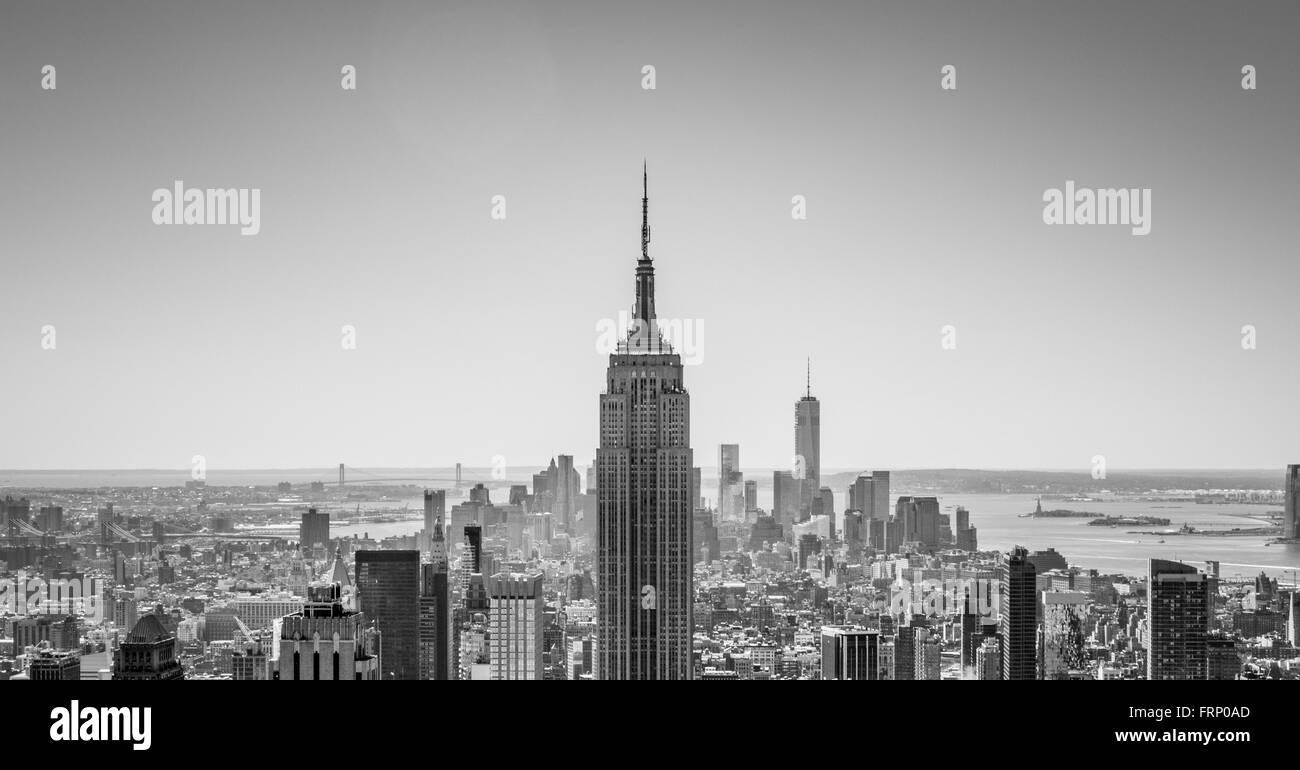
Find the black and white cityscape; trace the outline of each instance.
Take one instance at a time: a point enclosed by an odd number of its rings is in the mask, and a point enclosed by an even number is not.
[[[1300,8],[1288,3],[1005,4],[923,3],[425,3],[18,3],[0,10],[0,106],[3,311],[0,316],[0,680],[1251,680],[1300,678],[1300,436],[1296,229],[1300,63],[1293,53]]]

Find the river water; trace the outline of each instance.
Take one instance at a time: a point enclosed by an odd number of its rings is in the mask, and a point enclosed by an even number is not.
[[[1160,502],[1088,502],[1044,501],[1044,508],[1087,511],[1110,515],[1146,515],[1170,519],[1169,527],[1097,527],[1082,518],[1023,518],[1019,515],[1035,510],[1035,495],[999,494],[939,494],[941,511],[955,519],[955,506],[967,507],[981,549],[1005,551],[1018,544],[1037,551],[1053,547],[1073,565],[1109,573],[1145,575],[1150,558],[1178,560],[1202,567],[1204,561],[1219,561],[1221,577],[1253,576],[1263,572],[1291,583],[1293,570],[1300,570],[1300,545],[1266,545],[1269,539],[1261,536],[1137,535],[1129,531],[1176,529],[1186,522],[1198,529],[1250,529],[1265,525],[1264,512],[1280,510],[1280,506],[1235,504],[1213,505]],[[387,536],[410,534],[423,526],[419,521],[406,522],[368,523],[332,528],[336,536],[364,535],[379,539]],[[411,500],[411,509],[418,509],[420,500]]]

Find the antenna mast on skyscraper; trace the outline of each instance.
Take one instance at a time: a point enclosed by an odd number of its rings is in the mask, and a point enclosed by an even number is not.
[[[648,162],[643,158],[643,216],[642,239],[642,247],[643,259],[649,259],[648,252],[648,245],[650,241],[650,228],[648,222]]]

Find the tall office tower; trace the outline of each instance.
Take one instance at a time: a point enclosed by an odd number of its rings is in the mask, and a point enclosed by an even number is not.
[[[1284,537],[1291,538],[1300,538],[1300,464],[1292,464],[1287,466],[1285,486],[1285,504],[1283,520]]]
[[[555,497],[555,508],[553,512],[558,518],[560,527],[566,532],[572,532],[576,512],[577,496],[581,493],[581,476],[573,467],[573,457],[569,455],[559,455],[554,483]]]
[[[482,530],[480,526],[474,525],[467,525],[463,528],[464,548],[461,554],[458,587],[463,596],[468,589],[472,574],[482,574]]]
[[[682,361],[658,331],[654,301],[654,267],[649,255],[648,192],[643,199],[642,253],[636,268],[636,304],[627,340],[610,356],[605,393],[600,396],[600,442],[598,450],[598,675],[602,679],[693,679],[692,639],[693,585],[692,509],[690,495],[693,455],[690,445],[689,395],[684,386]]]
[[[277,676],[278,680],[329,680],[340,681],[377,680],[381,678],[381,652],[378,648],[378,636],[364,614],[349,607],[344,592],[344,585],[338,582],[316,583],[307,588],[307,599],[301,611],[284,617],[280,623]]]
[[[823,626],[821,638],[821,664],[823,680],[875,680],[879,679],[880,635],[879,630],[868,630],[830,626]]]
[[[956,510],[956,534],[955,544],[958,549],[968,551],[978,551],[977,531],[975,527],[970,526],[969,510],[959,506]]]
[[[941,676],[941,664],[940,635],[927,628],[917,628],[915,633],[914,650],[914,679],[919,680],[939,680]]]
[[[698,509],[707,507],[702,500],[702,473],[701,468],[696,467],[692,469],[691,504],[694,508]]]
[[[820,405],[818,400],[811,395],[810,359],[808,360],[806,394],[796,403],[795,416],[795,475],[800,484],[800,518],[806,518],[811,513],[812,499],[821,488],[820,477]]]
[[[792,471],[773,471],[773,504],[772,515],[783,527],[787,527],[794,523],[798,520],[800,496],[800,481],[795,478]]]
[[[487,592],[489,601],[488,624],[488,639],[491,667],[491,680],[539,680],[543,679],[544,615],[543,573],[530,574],[500,573],[487,580]]]
[[[451,648],[451,629],[452,617],[449,569],[442,514],[436,510],[434,520],[428,522],[429,493],[426,491],[426,526],[432,534],[430,540],[430,562],[421,566],[421,587],[418,624],[419,644],[419,678],[423,680],[451,680],[452,653]]]
[[[1002,680],[1035,680],[1037,664],[1036,652],[1037,602],[1035,569],[1026,548],[1016,545],[1009,554],[1004,555],[999,568],[1000,587],[999,628],[1002,650]]]
[[[1083,628],[1087,613],[1088,594],[1075,591],[1042,591],[1043,611],[1042,642],[1039,653],[1040,663],[1039,678],[1046,680],[1061,680],[1080,677],[1087,662]]]
[[[471,525],[464,528],[464,552],[461,559],[465,561],[466,573],[482,573],[482,527]]]
[[[301,515],[299,548],[304,551],[309,550],[317,546],[328,547],[329,543],[330,523],[330,517],[328,512],[320,512],[314,507]]]
[[[1149,644],[1148,680],[1202,680],[1207,678],[1206,642],[1212,615],[1212,600],[1208,576],[1190,565],[1167,560],[1151,559],[1149,563],[1148,603]]]
[[[890,471],[872,471],[871,477],[872,479],[871,492],[873,500],[872,506],[873,518],[887,519],[890,511]]]
[[[897,681],[912,681],[915,677],[915,651],[916,627],[909,625],[901,625],[896,629],[895,642],[893,679]]]
[[[450,627],[452,616],[449,600],[448,574],[445,559],[441,566],[436,563],[421,564],[421,591],[419,599],[418,633],[419,637],[418,668],[418,678],[422,680],[446,680],[450,678],[451,653],[450,648]]]
[[[435,528],[442,527],[445,520],[446,510],[446,490],[426,490],[424,492],[424,529],[431,542],[435,535]],[[445,533],[441,533],[441,537],[445,538]]]
[[[758,510],[757,495],[757,482],[754,480],[746,480],[744,483],[745,519],[749,520],[749,513]]]
[[[420,553],[414,550],[386,551],[359,550],[356,554],[355,566],[358,607],[374,624],[381,637],[382,679],[414,680],[418,678],[418,632],[420,580]]]
[[[940,507],[936,497],[914,497],[913,501],[916,527],[915,539],[923,544],[928,549],[932,551],[937,549],[941,543],[940,526]]]
[[[344,463],[339,463],[338,468],[338,485],[341,489],[345,484],[345,467]]]
[[[739,445],[735,444],[720,444],[719,449],[719,479],[717,508],[720,517],[720,521],[725,522],[743,517],[733,510],[733,504],[736,493],[734,488],[737,482],[743,478],[740,468]]]
[[[113,673],[113,680],[184,680],[184,671],[177,654],[175,635],[166,631],[156,614],[147,614],[137,621],[116,652]]]
[[[895,517],[901,529],[901,542],[914,542],[918,539],[917,534],[917,520],[915,498],[908,496],[900,496],[895,504]]]

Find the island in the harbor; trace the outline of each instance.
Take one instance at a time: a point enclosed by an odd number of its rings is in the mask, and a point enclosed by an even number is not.
[[[1166,518],[1142,515],[1132,516],[1112,516],[1108,515],[1088,522],[1092,526],[1149,526],[1162,527],[1171,525],[1170,519]]]
[[[1099,518],[1103,516],[1101,513],[1060,509],[1044,511],[1041,505],[1041,497],[1037,502],[1035,511],[1018,515],[1022,518]]]

